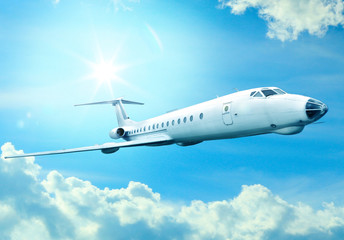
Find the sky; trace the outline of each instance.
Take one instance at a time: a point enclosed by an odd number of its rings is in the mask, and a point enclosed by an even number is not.
[[[344,232],[344,109],[342,103],[344,99],[344,2],[340,0],[198,0],[176,1],[140,0],[45,0],[28,1],[0,1],[0,143],[2,156],[0,162],[0,239],[254,239],[342,239]],[[117,126],[114,110],[110,105],[77,107],[73,104],[107,100],[122,97],[130,100],[144,102],[143,106],[125,105],[129,118],[139,121],[234,92],[262,86],[277,86],[289,93],[300,94],[321,100],[329,106],[329,112],[316,124],[309,125],[300,134],[289,136],[271,134],[244,138],[210,141],[187,147],[176,146],[127,148],[108,155],[92,152],[30,158],[4,159],[5,155],[88,146],[110,142],[109,131]]]

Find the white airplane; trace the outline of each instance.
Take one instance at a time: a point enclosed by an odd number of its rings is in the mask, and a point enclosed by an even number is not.
[[[109,136],[113,139],[123,139],[126,141],[118,142],[112,142],[99,145],[62,150],[41,152],[8,156],[4,158],[11,158],[69,153],[78,152],[99,150],[103,153],[107,154],[116,152],[121,148],[139,146],[159,146],[172,144],[176,144],[182,146],[187,146],[197,144],[207,140],[225,139],[243,137],[271,133],[286,135],[296,134],[301,132],[305,126],[318,120],[327,113],[328,107],[323,103],[312,98],[300,95],[288,94],[279,88],[273,87],[262,87],[238,92],[234,93],[182,109],[173,111],[150,119],[139,122],[135,122],[128,117],[122,104],[133,104],[144,105],[142,103],[125,100],[121,98],[110,101],[97,102],[75,105],[76,106],[102,104],[111,104],[115,107],[118,123],[118,127],[110,131]]]

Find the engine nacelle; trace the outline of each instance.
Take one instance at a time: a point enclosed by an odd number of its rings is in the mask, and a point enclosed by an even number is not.
[[[110,138],[115,139],[121,138],[125,135],[126,131],[122,128],[120,127],[118,128],[112,129],[109,133]]]

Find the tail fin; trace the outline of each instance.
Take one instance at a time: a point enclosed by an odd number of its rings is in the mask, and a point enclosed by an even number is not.
[[[119,128],[120,127],[123,126],[132,122],[127,115],[125,110],[123,106],[123,104],[130,104],[143,105],[144,103],[137,102],[133,101],[125,100],[122,98],[116,98],[118,99],[107,101],[97,102],[81,104],[73,105],[76,106],[92,105],[103,104],[113,104],[111,105],[115,106],[117,119]]]

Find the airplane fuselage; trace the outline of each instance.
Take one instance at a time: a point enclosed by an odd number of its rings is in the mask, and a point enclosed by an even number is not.
[[[306,114],[306,105],[310,98],[301,95],[287,94],[279,89],[274,87],[270,88],[261,88],[248,90],[234,93],[182,109],[171,112],[140,122],[131,122],[130,126],[122,126],[126,133],[122,138],[128,141],[138,140],[143,138],[158,137],[162,134],[171,138],[170,143],[176,143],[183,146],[191,145],[197,143],[207,140],[233,138],[271,133],[286,134],[295,134],[301,132],[306,125],[315,121],[327,112],[327,106],[319,101],[319,112],[315,117],[311,118]],[[278,89],[280,93],[267,96],[261,91],[275,91],[272,89]],[[254,95],[258,92],[259,96]]]

